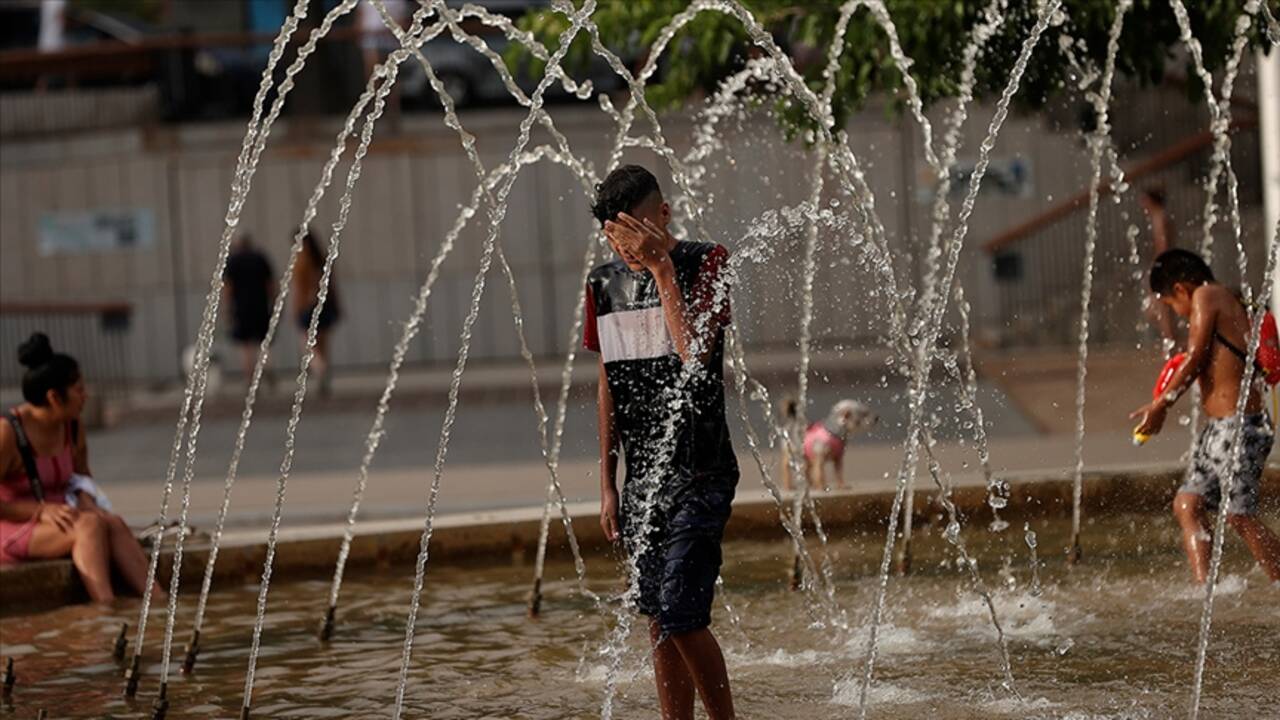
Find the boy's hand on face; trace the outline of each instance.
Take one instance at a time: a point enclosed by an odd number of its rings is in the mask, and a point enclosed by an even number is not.
[[[606,539],[612,543],[618,542],[620,535],[620,529],[617,491],[602,493],[600,523]]]
[[[1139,408],[1129,415],[1130,420],[1141,418],[1141,422],[1134,430],[1135,434],[1153,436],[1159,433],[1166,419],[1168,407],[1163,400],[1156,400]]]
[[[647,219],[642,221],[626,213],[619,213],[616,221],[606,221],[604,228],[605,234],[615,248],[626,260],[628,257],[652,272],[671,262],[667,249],[668,239],[665,232]]]

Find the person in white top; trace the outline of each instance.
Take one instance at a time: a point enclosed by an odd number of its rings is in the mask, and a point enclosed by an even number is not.
[[[45,0],[41,3],[40,24],[37,49],[42,52],[57,52],[63,49],[65,45],[65,22],[66,0]]]
[[[40,7],[40,21],[37,48],[41,53],[54,53],[63,50],[65,46],[65,24],[66,0],[43,0]],[[49,77],[42,74],[36,81],[36,90],[41,93],[49,86]]]

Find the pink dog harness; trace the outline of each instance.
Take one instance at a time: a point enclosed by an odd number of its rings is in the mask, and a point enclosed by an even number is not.
[[[830,450],[832,459],[838,462],[842,459],[845,445],[844,439],[830,430],[823,421],[812,423],[804,435],[804,451],[806,459],[813,457],[817,444],[825,444]]]

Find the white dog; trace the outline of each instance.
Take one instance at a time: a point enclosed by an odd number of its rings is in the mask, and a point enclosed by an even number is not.
[[[834,404],[826,419],[812,423],[806,431],[803,440],[804,460],[803,467],[805,476],[810,488],[829,489],[828,468],[833,472],[836,487],[843,489],[845,485],[843,473],[843,456],[846,443],[853,435],[868,430],[879,422],[878,415],[863,403],[849,399],[843,399]],[[784,487],[789,490],[793,487],[788,446],[784,444],[782,452]],[[784,400],[782,408],[784,419],[795,419],[795,402],[790,400]]]

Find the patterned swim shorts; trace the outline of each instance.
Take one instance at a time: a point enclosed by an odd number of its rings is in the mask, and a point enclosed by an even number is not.
[[[1192,467],[1179,491],[1204,497],[1206,511],[1217,511],[1221,501],[1221,482],[1230,477],[1236,462],[1239,463],[1234,482],[1228,493],[1227,512],[1234,515],[1256,515],[1258,511],[1260,481],[1267,458],[1272,448],[1274,435],[1270,420],[1264,412],[1244,416],[1243,441],[1243,453],[1234,452],[1238,426],[1234,417],[1222,418],[1211,418],[1200,432],[1192,458]]]

